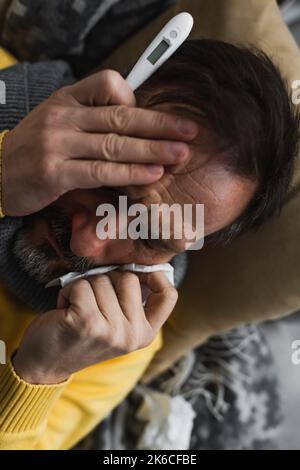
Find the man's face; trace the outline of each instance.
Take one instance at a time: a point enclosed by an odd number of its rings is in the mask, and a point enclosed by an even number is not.
[[[97,237],[96,228],[99,219],[96,215],[96,209],[100,204],[109,203],[117,208],[120,194],[128,196],[128,205],[138,202],[150,208],[151,204],[204,204],[205,236],[218,231],[233,222],[246,208],[256,189],[256,183],[229,172],[224,165],[225,155],[215,155],[215,146],[212,135],[204,127],[200,127],[198,136],[190,146],[190,157],[182,164],[166,168],[165,174],[158,182],[147,186],[119,188],[103,188],[92,190],[77,190],[67,193],[46,209],[29,217],[25,227],[19,231],[14,246],[14,252],[23,268],[38,281],[44,283],[69,271],[84,271],[94,266],[133,263],[150,265],[168,262],[174,256],[186,248],[185,240],[176,240],[172,236],[170,240],[116,239],[101,240]],[[164,110],[168,110],[166,106],[161,106]]]

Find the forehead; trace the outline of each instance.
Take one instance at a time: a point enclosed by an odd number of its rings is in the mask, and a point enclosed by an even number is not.
[[[216,141],[213,137],[212,133],[199,123],[199,135],[189,144],[190,154],[187,160],[183,163],[179,165],[175,165],[165,166],[165,171],[163,177],[157,182],[150,185],[137,187],[131,186],[127,188],[128,195],[141,200],[146,204],[149,203],[172,202],[182,203],[201,202],[199,199],[199,183],[201,180],[204,185],[204,178],[208,177],[207,167],[212,164],[212,157],[215,152]],[[179,114],[183,106],[174,106],[170,107],[165,103],[155,107],[158,110]],[[181,114],[191,113],[190,108],[182,110]]]
[[[197,168],[195,164],[196,156],[196,151],[190,145],[190,156],[188,161],[183,164],[171,166],[165,166],[165,171],[163,177],[158,181],[150,185],[142,186],[128,186],[125,191],[128,196],[147,205],[154,203],[178,203],[182,204],[187,203],[200,203],[200,191],[199,184],[200,180],[204,185],[204,180],[207,176],[207,172],[203,171],[206,165],[205,155],[201,162],[199,158],[199,167]]]
[[[129,187],[125,189],[128,196],[147,205],[154,203],[204,204],[205,226],[205,236],[213,233],[230,224],[239,217],[248,205],[257,189],[257,182],[230,172],[228,163],[229,157],[228,152],[220,150],[220,142],[214,133],[206,126],[200,110],[188,104],[176,103],[161,103],[150,107],[157,110],[191,118],[198,122],[199,132],[197,136],[190,144],[190,157],[186,162],[180,165],[165,167],[165,173],[159,181],[151,185],[138,187]],[[150,98],[141,96],[138,100],[138,105],[147,108]]]
[[[224,163],[227,157],[224,153],[215,154],[210,138],[204,135],[207,131],[201,129],[199,138],[203,137],[203,142],[200,146],[198,141],[192,142],[190,146],[190,157],[186,163],[179,165],[166,167],[164,176],[157,182],[151,185],[136,187],[127,187],[125,191],[129,198],[135,201],[140,202],[148,206],[152,204],[204,204],[205,224],[205,235],[209,234],[219,230],[234,221],[248,205],[256,189],[256,183],[232,173]]]

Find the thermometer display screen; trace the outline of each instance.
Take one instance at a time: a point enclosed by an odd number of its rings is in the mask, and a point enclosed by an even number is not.
[[[168,49],[169,49],[170,45],[166,40],[162,40],[161,42],[147,58],[148,61],[153,65],[155,65],[157,62]]]

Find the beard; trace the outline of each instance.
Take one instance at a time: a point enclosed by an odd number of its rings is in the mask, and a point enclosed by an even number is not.
[[[35,214],[25,217],[23,227],[16,233],[12,248],[13,253],[20,267],[29,275],[38,282],[43,284],[47,283],[53,279],[71,271],[76,271],[82,273],[93,267],[95,265],[87,258],[75,256],[70,249],[71,232],[71,221],[69,216],[60,209],[50,206]],[[47,239],[42,240],[37,243],[32,241],[32,225],[37,218],[47,220],[50,230],[55,238],[63,255],[63,260],[58,254]]]

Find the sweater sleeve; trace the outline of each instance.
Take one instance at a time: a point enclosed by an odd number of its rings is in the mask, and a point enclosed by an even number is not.
[[[12,129],[36,106],[46,99],[56,90],[66,85],[73,83],[74,81],[71,69],[67,63],[63,61],[53,61],[51,62],[39,62],[31,64],[27,62],[20,63],[0,70],[0,79],[5,85],[6,97],[5,104],[0,104],[0,131],[6,129]]]
[[[22,380],[15,372],[10,360],[5,366],[0,366],[0,449],[24,449],[31,448],[41,434],[45,431],[47,418],[54,404],[59,398],[68,382],[56,385],[31,385]]]
[[[133,352],[89,367],[75,374],[66,382],[56,385],[31,385],[19,378],[10,362],[4,366],[0,366],[0,450],[47,450],[68,449],[74,446],[105,418],[126,396],[130,392],[141,377],[155,354],[162,344],[161,331],[153,342],[145,348]]]

